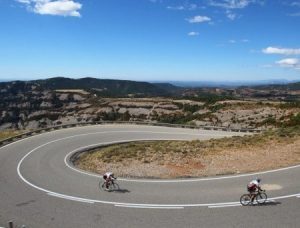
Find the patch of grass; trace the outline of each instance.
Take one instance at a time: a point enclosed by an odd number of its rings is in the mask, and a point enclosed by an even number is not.
[[[22,131],[10,130],[3,130],[5,131],[0,131],[0,140],[4,140],[4,139],[12,137],[22,133]]]
[[[212,139],[204,141],[197,140],[189,141],[156,141],[134,142],[123,144],[114,145],[94,150],[89,153],[84,154],[76,164],[85,169],[92,170],[88,167],[93,167],[95,161],[98,161],[108,163],[117,163],[135,161],[139,161],[143,163],[149,163],[154,162],[158,163],[171,162],[175,164],[180,163],[182,159],[195,159],[195,157],[202,157],[216,155],[226,150],[232,150],[247,149],[254,150],[257,148],[261,148],[267,145],[274,144],[290,143],[300,138],[300,125],[287,128],[282,128],[275,130],[270,130],[260,134],[241,136],[235,136],[227,138],[217,139]]]

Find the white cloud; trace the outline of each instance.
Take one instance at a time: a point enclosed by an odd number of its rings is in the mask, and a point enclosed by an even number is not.
[[[296,10],[299,12],[288,13],[287,15],[290,16],[294,17],[298,17],[300,16],[300,12],[297,10],[299,10],[300,6],[300,1],[298,0],[299,1],[295,1],[288,3],[290,2],[284,2],[284,4],[289,6]]]
[[[79,12],[83,5],[73,0],[15,0],[21,3],[26,4],[28,9],[33,12],[38,14],[45,15],[50,15],[69,16],[79,17],[81,16]]]
[[[255,0],[217,0],[211,0],[209,3],[210,6],[221,7],[221,8],[230,9],[242,9],[252,4],[258,3],[259,4],[263,4],[263,1]]]
[[[241,42],[246,43],[250,42],[250,40],[246,39],[242,39]]]
[[[210,20],[212,19],[206,16],[202,16],[198,15],[199,16],[195,16],[192,18],[187,19],[188,22],[191,23],[199,23],[212,21]]]
[[[15,0],[18,2],[26,4],[30,4],[31,0]]]
[[[288,14],[288,16],[297,17],[299,17],[300,16],[300,12],[296,12],[298,13],[292,13]]]
[[[190,4],[187,8],[190,10],[195,10],[199,7],[195,4]]]
[[[300,1],[297,2],[295,1],[291,3],[290,6],[293,6],[300,7]]]
[[[246,39],[231,39],[227,41],[232,44],[236,44],[247,43],[251,41],[247,39]]]
[[[252,5],[256,4],[263,5],[265,0],[208,0],[208,5],[212,7],[216,7],[223,8],[225,11],[225,15],[229,20],[233,21],[241,17],[239,14],[235,13],[236,10],[240,10]]]
[[[276,62],[276,64],[277,64],[282,67],[293,68],[298,69],[300,67],[300,63],[299,59],[295,58],[285,58],[287,59],[283,59]]]
[[[167,9],[172,10],[177,10],[181,11],[182,10],[195,10],[199,7],[195,4],[184,4],[186,5],[172,6],[167,6]]]
[[[172,10],[185,10],[185,7],[181,5],[182,6],[167,6],[167,9]]]
[[[290,55],[300,55],[300,49],[283,48],[273,47],[268,47],[262,50],[262,52],[266,54],[273,54]]]
[[[190,32],[189,31],[188,36],[198,36],[199,34],[200,33],[196,32],[192,31],[194,32]]]
[[[229,10],[227,10],[226,13],[227,18],[228,18],[233,21],[234,20],[237,18],[237,15]]]

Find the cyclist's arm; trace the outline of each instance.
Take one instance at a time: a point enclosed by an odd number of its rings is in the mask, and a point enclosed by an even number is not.
[[[257,186],[258,190],[263,191],[260,185]]]

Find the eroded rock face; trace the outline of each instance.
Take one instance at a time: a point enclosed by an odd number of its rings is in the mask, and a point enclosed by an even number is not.
[[[14,84],[0,89],[0,129],[14,128],[23,129],[33,129],[43,127],[50,127],[63,124],[80,123],[90,121],[103,121],[107,120],[112,121],[118,120],[125,121],[143,121],[162,122],[178,124],[191,124],[203,126],[212,126],[238,128],[265,128],[274,125],[275,122],[282,122],[286,121],[295,114],[300,112],[300,108],[280,108],[280,102],[263,103],[252,101],[223,101],[212,103],[207,103],[189,100],[165,98],[100,98],[95,94],[91,94],[82,90],[65,90],[59,91],[45,90],[41,90],[38,85],[31,85],[27,88],[14,88]]]

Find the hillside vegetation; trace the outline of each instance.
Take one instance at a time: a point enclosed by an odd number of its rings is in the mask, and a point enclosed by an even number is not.
[[[227,89],[217,88],[180,88],[164,83],[152,83],[116,80],[107,80],[88,78],[79,79],[57,78],[24,82],[20,81],[0,83],[0,129],[32,129],[55,126],[62,124],[96,121],[138,121],[157,122],[177,124],[187,124],[201,126],[213,126],[231,128],[256,128],[265,129],[284,126],[292,120],[297,121],[297,115],[300,111],[300,103],[296,96],[299,91],[278,90],[278,91],[248,88]],[[269,98],[261,99],[264,95]],[[257,96],[261,98],[252,98]]]

